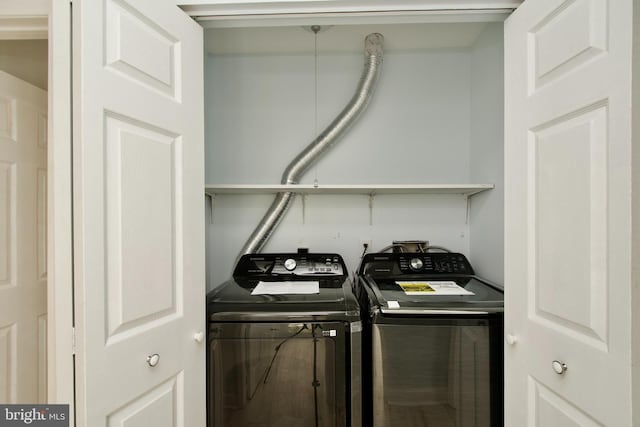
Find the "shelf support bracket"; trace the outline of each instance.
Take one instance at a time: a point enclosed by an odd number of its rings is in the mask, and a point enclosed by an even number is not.
[[[306,207],[307,195],[306,193],[302,193],[301,195],[302,209],[302,224],[305,225],[306,223]]]
[[[470,216],[470,204],[469,200],[470,196],[469,194],[464,194],[465,201],[466,215],[465,221],[465,225],[467,225],[469,224]]]
[[[209,223],[213,225],[213,209],[215,197],[215,193],[205,193],[206,198],[208,199],[209,215]]]
[[[369,224],[370,226],[373,225],[373,204],[375,195],[373,192],[369,194],[369,200],[368,204],[369,210]]]

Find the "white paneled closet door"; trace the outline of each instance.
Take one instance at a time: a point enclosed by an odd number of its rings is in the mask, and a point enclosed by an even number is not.
[[[46,230],[47,170],[47,92],[4,72],[0,71],[0,403],[45,403],[47,386],[46,358],[47,354],[47,252]]]
[[[631,78],[632,0],[527,0],[505,23],[506,104],[505,165],[505,212],[506,362],[506,424],[510,426],[632,426],[631,305]]]
[[[74,251],[77,357],[76,373],[77,423],[83,426],[147,426],[164,427],[205,425],[205,344],[202,338],[205,331],[203,111],[203,62],[202,29],[170,1],[144,0],[82,0],[73,2],[74,180]]]

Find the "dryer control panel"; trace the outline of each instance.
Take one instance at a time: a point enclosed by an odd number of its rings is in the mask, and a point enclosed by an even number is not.
[[[405,274],[452,275],[473,275],[474,272],[470,264],[464,255],[460,253],[450,253],[430,252],[420,253],[374,253],[365,255],[359,269],[359,274],[370,274],[376,276],[395,276]]]
[[[347,271],[343,260],[341,256],[337,254],[327,253],[278,253],[276,254],[253,254],[243,255],[238,263],[234,272],[234,277],[241,277],[246,278],[257,277],[291,275],[298,276],[330,276],[332,277],[345,275]]]

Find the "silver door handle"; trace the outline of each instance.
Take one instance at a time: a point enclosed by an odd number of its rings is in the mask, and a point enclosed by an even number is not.
[[[563,375],[567,370],[567,365],[561,361],[555,360],[552,363],[552,367],[555,373],[561,375]]]
[[[159,362],[160,357],[158,353],[150,355],[147,358],[147,362],[150,367],[155,367]]]

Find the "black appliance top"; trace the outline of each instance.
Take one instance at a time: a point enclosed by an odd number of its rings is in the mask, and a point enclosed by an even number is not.
[[[288,320],[312,318],[318,320],[356,320],[359,316],[359,309],[343,259],[340,255],[332,253],[264,253],[243,255],[236,266],[232,278],[207,294],[207,313],[210,320]],[[261,288],[287,286],[293,293],[273,293],[255,294]],[[317,290],[310,293],[296,293],[311,282],[317,282]]]
[[[420,252],[416,253],[398,252],[392,253],[370,253],[365,255],[360,265],[359,272],[360,275],[370,274],[373,277],[393,277],[411,274],[430,275],[440,276],[445,275],[473,275],[474,271],[466,258],[463,254],[447,252]]]
[[[427,253],[371,253],[364,256],[357,273],[367,287],[373,304],[377,305],[385,313],[391,314],[395,313],[418,312],[428,313],[433,311],[444,310],[454,311],[459,310],[502,312],[504,296],[501,289],[474,275],[474,270],[464,255],[459,253],[425,252]]]

